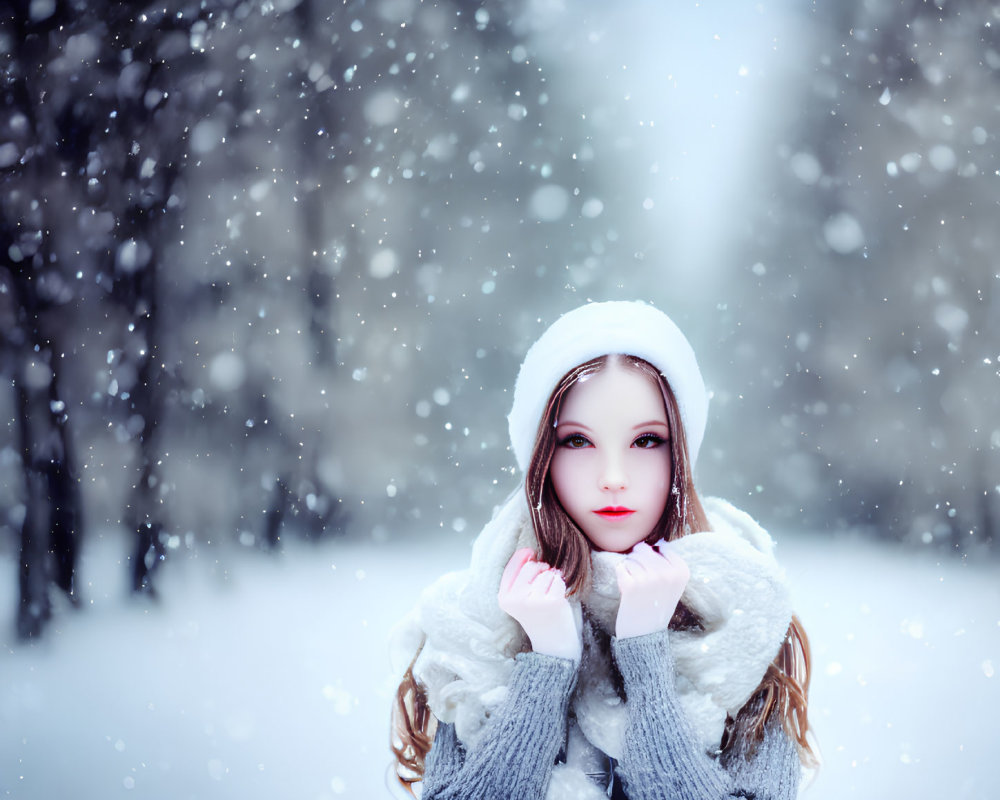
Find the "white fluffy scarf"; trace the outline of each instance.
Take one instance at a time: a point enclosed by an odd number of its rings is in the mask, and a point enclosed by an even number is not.
[[[728,714],[734,716],[755,691],[784,639],[792,614],[785,576],[773,557],[773,540],[750,516],[718,498],[702,499],[711,530],[689,534],[670,544],[689,566],[692,575],[681,600],[702,620],[704,631],[669,631],[678,696],[706,752],[717,752]],[[522,491],[517,493],[501,508],[476,539],[469,568],[444,575],[424,591],[415,609],[397,626],[392,637],[394,662],[401,673],[423,641],[423,648],[414,666],[414,676],[427,688],[429,704],[437,720],[454,724],[458,739],[473,747],[484,730],[485,721],[505,700],[516,653],[526,649],[527,639],[519,624],[497,606],[500,573],[515,550],[521,546],[537,547]],[[621,756],[625,710],[612,684],[609,662],[592,643],[594,631],[584,624],[584,655],[571,705],[581,730],[590,743],[615,759]],[[619,601],[614,565],[625,556],[613,553],[595,553],[592,557],[592,588],[583,600],[587,620],[612,634]],[[547,797],[584,796],[594,785],[565,766],[554,774]]]

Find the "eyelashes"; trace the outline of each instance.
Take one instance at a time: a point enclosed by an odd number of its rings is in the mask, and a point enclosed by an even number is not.
[[[633,441],[631,446],[641,449],[653,449],[661,446],[666,443],[666,439],[658,434],[650,433],[645,433],[640,435]],[[582,449],[593,446],[593,443],[584,435],[577,433],[573,433],[557,441],[557,446],[569,449]]]

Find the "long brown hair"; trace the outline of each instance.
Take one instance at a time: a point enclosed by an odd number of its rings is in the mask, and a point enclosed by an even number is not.
[[[599,357],[574,368],[559,381],[549,398],[537,432],[532,457],[525,475],[525,491],[535,534],[539,544],[539,559],[561,570],[570,593],[585,592],[590,580],[590,542],[557,500],[550,476],[550,465],[557,446],[555,427],[564,397],[581,378],[602,371],[612,359],[649,377],[659,388],[663,397],[669,431],[672,468],[672,489],[664,513],[645,541],[651,545],[662,539],[673,540],[691,532],[709,530],[709,524],[693,482],[693,476],[682,419],[673,391],[658,370],[645,360],[629,355]],[[797,743],[802,763],[812,765],[817,761],[808,740],[807,695],[810,677],[810,655],[808,639],[798,619],[794,616],[780,650],[753,696],[735,718],[728,720],[722,746],[724,753],[742,739],[750,744],[750,753],[763,738],[767,724],[777,714],[790,738]],[[432,744],[435,720],[427,704],[426,692],[413,673],[414,657],[397,691],[394,705],[391,746],[397,760],[397,775],[406,786],[422,779],[425,758]],[[670,624],[671,629],[700,627],[696,616],[681,603]]]
[[[725,752],[742,740],[750,745],[744,748],[748,758],[752,756],[772,719],[780,720],[789,738],[796,743],[802,765],[813,768],[818,767],[819,759],[811,744],[807,710],[811,668],[811,658],[808,638],[799,618],[793,615],[787,634],[774,661],[770,664],[760,685],[735,718],[728,718],[721,751]]]

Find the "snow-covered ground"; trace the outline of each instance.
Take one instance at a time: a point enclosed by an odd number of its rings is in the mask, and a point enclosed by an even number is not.
[[[431,576],[464,563],[468,548],[444,537],[399,539],[381,543],[334,542],[315,547],[294,542],[280,559],[226,550],[170,565],[161,577],[162,601],[157,604],[126,602],[123,543],[108,533],[87,546],[80,572],[87,602],[81,613],[61,608],[42,643],[14,644],[12,630],[17,565],[10,555],[0,558],[0,798],[115,798],[386,798],[387,716],[393,685],[385,641],[387,631]],[[826,763],[806,798],[961,798],[994,800],[1000,785],[1000,761],[994,753],[1000,697],[1000,586],[996,564],[970,564],[857,541],[779,537],[779,554],[792,577],[801,616],[812,638],[814,653],[812,716]]]

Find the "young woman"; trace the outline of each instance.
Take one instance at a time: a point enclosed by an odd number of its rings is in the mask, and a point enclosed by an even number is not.
[[[808,642],[792,610],[784,575],[772,556],[772,540],[749,516],[719,499],[698,497],[691,476],[707,421],[707,395],[693,350],[669,317],[643,303],[609,302],[584,305],[557,320],[530,349],[519,372],[509,424],[513,450],[525,482],[476,538],[469,569],[444,576],[428,588],[393,638],[406,670],[397,694],[392,740],[401,781],[422,784],[422,798],[517,799],[606,798],[696,800],[715,798],[795,798],[802,768],[815,762],[807,737]]]

